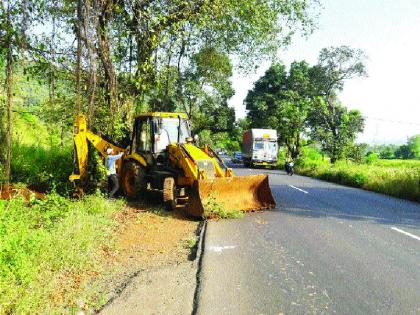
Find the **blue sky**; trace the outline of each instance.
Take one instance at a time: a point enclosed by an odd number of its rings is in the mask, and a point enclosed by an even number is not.
[[[364,50],[368,58],[366,62],[369,77],[356,79],[346,82],[344,90],[339,97],[343,104],[350,108],[359,109],[366,118],[365,132],[359,136],[359,141],[373,144],[388,143],[404,143],[409,136],[420,133],[420,0],[321,0],[323,7],[318,22],[318,28],[308,39],[296,35],[287,50],[278,51],[279,59],[288,65],[295,60],[305,60],[312,64],[316,63],[319,52],[323,47],[346,45]],[[256,73],[246,75],[238,73],[234,74],[233,83],[236,93],[229,103],[236,108],[237,118],[245,117],[245,110],[243,100],[255,81],[266,71],[270,63],[262,63]]]

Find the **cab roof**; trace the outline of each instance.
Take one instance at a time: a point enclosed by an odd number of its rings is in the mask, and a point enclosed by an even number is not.
[[[181,117],[182,119],[186,119],[188,118],[186,114],[184,113],[165,112],[149,112],[145,113],[141,113],[135,116],[138,117],[153,117],[172,118],[176,118]]]

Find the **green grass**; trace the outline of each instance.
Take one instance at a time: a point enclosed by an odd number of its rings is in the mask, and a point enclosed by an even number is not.
[[[235,209],[229,209],[217,202],[217,201],[214,197],[210,196],[207,200],[204,206],[204,215],[206,218],[225,219],[235,219],[244,217],[244,213],[242,211]]]
[[[296,167],[296,171],[301,174],[355,187],[359,187],[368,190],[386,194],[397,197],[416,201],[420,201],[420,161],[414,160],[378,160],[370,163],[356,164],[351,162],[339,161],[333,165],[326,161],[319,160],[315,162],[302,160]]]
[[[110,202],[99,195],[92,195],[77,201],[71,201],[53,193],[44,200],[33,201],[29,206],[19,199],[0,201],[0,314],[35,314],[39,313],[48,314],[75,313],[77,309],[77,300],[82,298],[87,305],[95,303],[94,299],[89,301],[89,295],[78,296],[79,289],[77,279],[82,279],[86,271],[94,272],[98,268],[99,251],[105,246],[111,246],[112,241],[110,237],[114,224],[111,216],[122,208],[122,202]]]
[[[17,183],[23,183],[34,187],[42,191],[46,191],[54,188],[62,194],[71,188],[71,184],[68,179],[73,169],[72,154],[72,148],[68,146],[66,147],[54,146],[47,148],[40,145],[29,145],[14,143],[12,150],[12,182]]]

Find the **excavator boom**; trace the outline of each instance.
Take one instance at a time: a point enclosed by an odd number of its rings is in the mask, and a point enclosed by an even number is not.
[[[87,120],[83,114],[79,114],[76,118],[74,125],[73,131],[74,151],[74,159],[75,169],[72,174],[69,178],[72,182],[79,180],[83,181],[87,174],[88,152],[88,141],[100,152],[102,156],[106,157],[106,150],[109,148],[113,148],[115,155],[121,152],[125,152],[125,150],[116,146],[90,131],[87,127]],[[117,171],[121,170],[122,164],[122,159],[117,161]]]

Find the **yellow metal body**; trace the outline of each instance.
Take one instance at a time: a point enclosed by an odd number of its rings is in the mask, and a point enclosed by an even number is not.
[[[263,174],[250,176],[235,176],[230,168],[226,167],[221,159],[207,146],[200,148],[192,143],[172,143],[167,146],[167,159],[175,173],[166,175],[175,178],[176,186],[188,188],[188,201],[186,209],[187,213],[196,217],[204,217],[209,203],[218,204],[226,209],[247,211],[271,208],[276,205],[271,193],[268,182],[268,176]],[[138,153],[133,147],[131,155],[123,149],[108,142],[88,130],[86,119],[83,114],[79,114],[76,118],[74,125],[73,135],[78,168],[78,171],[70,176],[70,181],[82,180],[86,177],[88,158],[88,142],[92,143],[95,148],[105,157],[107,148],[113,148],[115,153],[125,152],[124,158],[117,161],[117,173],[121,173],[124,162],[130,160],[135,160],[143,167],[148,177],[159,176],[153,170],[155,165],[149,165],[143,155]],[[170,113],[156,112],[137,115],[136,119],[152,117],[177,118],[188,119],[184,113]]]
[[[75,148],[75,157],[77,160],[78,170],[77,174],[73,173],[69,178],[73,183],[76,180],[82,180],[85,176],[87,171],[88,155],[88,142],[92,143],[93,146],[100,152],[102,156],[107,157],[106,150],[109,148],[113,148],[114,154],[117,154],[121,152],[125,152],[125,150],[121,148],[116,146],[100,137],[101,136],[96,135],[87,129],[87,120],[83,114],[79,114],[76,118],[73,128],[73,139]],[[122,168],[123,159],[119,159],[116,163],[116,168],[118,174]]]

